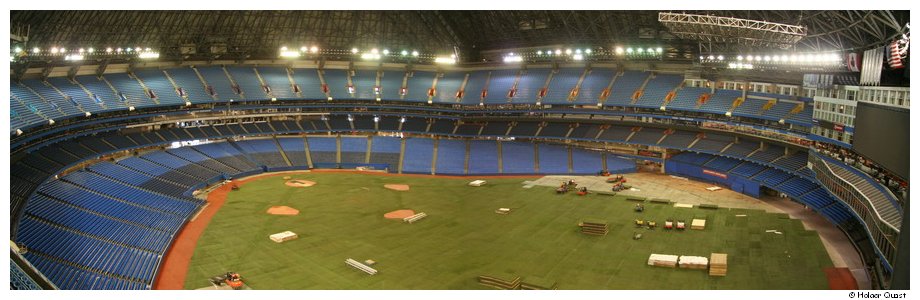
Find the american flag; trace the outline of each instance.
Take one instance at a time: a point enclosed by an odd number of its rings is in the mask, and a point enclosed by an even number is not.
[[[899,49],[899,42],[896,40],[891,43],[889,47],[890,54],[888,62],[890,67],[893,69],[899,69],[904,67],[902,63],[901,57],[901,53]]]

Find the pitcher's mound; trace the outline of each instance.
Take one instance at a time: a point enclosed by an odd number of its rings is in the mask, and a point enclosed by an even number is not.
[[[276,215],[297,215],[299,214],[299,210],[286,206],[273,206],[267,210],[268,215],[269,214]]]
[[[391,190],[400,191],[407,191],[410,189],[409,185],[401,184],[385,184],[384,187]]]
[[[384,217],[388,219],[402,219],[413,215],[416,213],[412,210],[397,210],[385,214]]]
[[[284,183],[288,186],[295,187],[309,187],[315,185],[316,183],[312,181],[304,180],[290,180]]]

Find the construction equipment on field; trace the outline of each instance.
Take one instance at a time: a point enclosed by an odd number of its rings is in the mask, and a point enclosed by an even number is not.
[[[216,286],[219,287],[223,285],[226,285],[230,287],[235,290],[238,290],[242,288],[244,284],[239,273],[229,271],[224,274],[216,276],[211,278],[211,283]]]

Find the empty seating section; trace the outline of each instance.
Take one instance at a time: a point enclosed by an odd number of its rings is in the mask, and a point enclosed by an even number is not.
[[[68,174],[61,179],[63,180],[103,195],[129,202],[156,210],[162,211],[182,216],[192,213],[197,207],[199,200],[187,199],[182,199],[128,185],[117,180],[93,173],[80,171]]]
[[[62,105],[79,105],[84,111],[100,111],[104,110],[104,106],[92,99],[90,97],[80,86],[72,82],[68,79],[64,77],[47,77],[47,82],[59,89],[63,93],[71,98],[71,103],[67,103]]]
[[[618,76],[611,89],[610,95],[605,103],[606,106],[625,106],[631,103],[634,92],[639,89],[648,76],[648,72],[632,71],[624,71],[622,75]]]
[[[205,86],[201,81],[193,68],[189,67],[177,68],[165,70],[178,86],[184,90],[189,101],[193,103],[209,103],[214,101],[205,88]]]
[[[870,202],[872,207],[881,219],[896,227],[902,225],[902,215],[900,211],[901,208],[892,194],[883,186],[869,176],[839,162],[835,163],[825,163],[833,174],[847,182],[853,186]]]
[[[420,102],[427,102],[429,89],[431,88],[437,73],[424,71],[413,71],[407,81],[407,90],[404,99],[409,101]]]
[[[697,139],[697,134],[699,133],[684,131],[676,130],[661,141],[660,145],[671,148],[678,148],[683,149],[688,148],[693,141]]]
[[[373,70],[357,70],[352,78],[352,82],[355,88],[355,95],[357,99],[368,100],[376,100],[376,95],[374,89],[376,83],[377,75],[377,71]]]
[[[768,101],[760,99],[747,97],[743,103],[733,110],[733,116],[755,117],[759,117],[762,111],[763,107]]]
[[[398,131],[400,124],[400,118],[393,116],[380,116],[380,119],[377,124],[377,129],[380,131]]]
[[[150,152],[141,156],[141,158],[149,161],[181,172],[194,177],[200,181],[205,181],[220,175],[220,174],[215,171],[207,169],[197,165],[191,164],[191,162],[177,156],[169,154],[168,152],[162,152],[157,151],[153,152]]]
[[[547,122],[540,132],[539,136],[546,137],[565,137],[569,130],[569,124],[565,123],[559,123]]]
[[[736,139],[732,136],[728,136],[711,133],[705,133],[703,137],[698,140],[691,148],[702,151],[714,152],[719,153],[724,148]]]
[[[765,144],[767,148],[762,148],[749,156],[750,159],[764,162],[766,163],[771,162],[784,155],[784,148],[779,146],[775,146],[771,144]]]
[[[418,138],[409,138],[405,140],[405,149],[403,162],[402,172],[407,173],[421,173],[430,174],[432,169],[433,145],[433,141],[430,139]]]
[[[459,123],[456,130],[456,135],[469,136],[477,136],[481,130],[485,127],[483,124],[477,123]]]
[[[590,72],[584,79],[574,102],[576,104],[591,105],[595,105],[600,102],[600,97],[604,89],[608,87],[613,78],[616,74],[616,70],[607,68],[593,68]]]
[[[352,129],[347,115],[331,115],[328,120],[329,125],[332,130],[343,131],[351,131]]]
[[[432,102],[453,103],[458,102],[456,97],[457,93],[460,89],[466,74],[465,72],[444,72],[438,79],[436,86],[436,95]]]
[[[130,290],[147,288],[145,283],[117,278],[78,268],[49,259],[42,256],[28,253],[24,255],[34,266],[40,270],[44,270],[43,274],[53,282],[56,282],[58,287],[64,289],[89,290],[93,289],[100,290],[105,290],[126,289]]]
[[[461,103],[465,105],[478,105],[481,100],[481,94],[486,85],[486,81],[489,75],[489,71],[474,71],[469,73],[469,76],[465,88],[465,92],[463,97]]]
[[[762,171],[766,168],[765,166],[758,164],[750,162],[743,162],[739,165],[730,171],[731,173],[747,178],[749,178]]]
[[[480,134],[482,136],[504,136],[508,129],[509,123],[502,121],[489,121],[483,129]]]
[[[337,147],[335,138],[317,137],[308,137],[307,141],[310,152],[310,155],[315,168],[317,163],[336,163],[336,155]]]
[[[295,166],[306,167],[307,165],[305,146],[304,139],[300,137],[291,137],[289,138],[277,138],[277,139],[286,155],[294,167]]]
[[[611,126],[602,132],[599,138],[600,140],[617,141],[621,142],[626,140],[632,132],[631,128],[629,127],[611,125]]]
[[[779,169],[768,168],[753,177],[754,180],[759,181],[768,186],[774,187],[787,180],[793,176]]]
[[[513,85],[518,73],[518,70],[492,70],[490,75],[488,85],[488,93],[483,102],[487,104],[503,104],[508,103],[508,94]]]
[[[763,118],[773,120],[777,120],[782,119],[797,105],[797,101],[796,103],[789,101],[777,101],[775,105],[770,108],[763,113]]]
[[[535,168],[534,146],[532,143],[522,142],[502,142],[502,155],[502,173],[509,174],[532,174],[536,173]]]
[[[257,170],[258,168],[255,163],[246,158],[235,148],[227,143],[212,143],[208,144],[204,144],[195,146],[192,148],[228,166],[243,172]]]
[[[174,196],[182,196],[190,187],[190,183],[181,184],[169,181],[133,170],[114,163],[105,162],[101,162],[89,167],[90,171],[112,178],[116,178],[120,181],[146,189],[160,192]]]
[[[280,100],[295,98],[295,96],[286,68],[282,67],[257,67],[256,69],[263,80],[270,88],[272,96]]]
[[[448,135],[452,134],[457,120],[449,119],[434,118],[429,130],[430,133],[435,133]]]
[[[735,90],[717,90],[704,104],[700,106],[699,110],[701,111],[719,114],[723,114],[727,112],[731,107],[735,99],[742,96],[742,92]]]
[[[571,150],[572,166],[572,172],[576,174],[595,174],[603,169],[602,157],[600,152],[574,148]]]
[[[465,174],[466,141],[462,140],[442,139],[438,141],[437,154],[435,169],[435,174]],[[404,165],[412,158],[407,155],[404,159]],[[408,151],[408,144],[407,146],[407,153]]]
[[[712,89],[697,87],[685,87],[678,90],[676,94],[672,99],[667,106],[667,109],[693,111],[698,111],[696,108],[700,96],[705,93],[709,93]]]
[[[577,127],[573,128],[569,134],[569,138],[576,139],[594,139],[594,138],[599,130],[599,126],[594,124],[584,123],[579,123]]]
[[[377,136],[372,138],[371,146],[370,163],[379,164],[387,164],[389,172],[396,172],[399,163],[401,144],[401,138]]]
[[[380,79],[382,91],[382,100],[398,101],[402,99],[402,96],[400,95],[400,91],[403,86],[403,81],[406,75],[406,71],[385,71]]]
[[[375,127],[374,116],[368,115],[353,115],[353,123],[355,130],[374,131]]]
[[[346,70],[334,69],[325,69],[323,72],[323,76],[333,99],[354,99],[356,95],[349,93],[348,86],[348,75]]]
[[[498,162],[498,155],[499,155],[496,141],[473,140],[469,142],[469,161],[468,172],[472,174],[495,174],[499,173]]]
[[[782,184],[776,187],[777,190],[793,197],[797,198],[819,187],[818,185],[808,180],[797,177],[793,177],[786,181]]]
[[[560,68],[554,75],[548,86],[546,94],[542,100],[542,104],[569,104],[568,97],[572,89],[576,87],[581,76],[586,71],[582,68]]]
[[[673,90],[679,86],[683,80],[683,76],[670,74],[657,74],[655,78],[651,79],[645,87],[642,94],[635,105],[639,107],[654,108],[658,108],[664,104],[665,97]]]
[[[250,155],[250,156],[261,164],[270,167],[288,167],[288,165],[275,143],[273,139],[257,139],[253,140],[246,140],[234,142],[239,146]]]
[[[664,129],[658,128],[643,128],[639,131],[635,132],[629,141],[631,143],[647,145],[653,145],[657,144],[658,140],[663,136]]]
[[[291,77],[293,78],[295,83],[300,88],[302,97],[308,100],[325,100],[326,96],[323,92],[321,82],[316,69],[292,69]]]
[[[219,101],[228,101],[232,99],[240,100],[240,98],[232,87],[232,84],[230,80],[227,76],[222,67],[210,66],[204,67],[197,67],[198,72],[209,86],[211,86]]]
[[[268,98],[265,92],[262,88],[261,83],[256,75],[253,67],[247,66],[228,66],[226,69],[241,91],[245,99],[252,100],[268,99]]]
[[[542,89],[551,70],[549,69],[532,69],[523,71],[516,87],[516,92],[512,100],[513,103],[521,103],[532,104],[536,102],[540,89]]]
[[[428,119],[424,118],[417,118],[413,117],[411,118],[407,117],[405,122],[403,122],[402,127],[402,131],[405,131],[419,133],[425,133],[427,129]]]
[[[723,152],[724,154],[737,157],[745,157],[760,148],[760,143],[741,139],[736,143],[732,143],[732,145]]]
[[[368,139],[365,137],[341,137],[341,163],[352,163],[361,164],[365,163],[367,151],[367,145]]]
[[[800,151],[793,154],[782,157],[773,162],[773,164],[790,172],[793,172],[806,166],[806,163],[808,158],[808,154]]]
[[[145,93],[144,89],[137,80],[127,73],[114,73],[102,75],[118,92],[120,92],[127,100],[125,102],[137,107],[153,106],[157,104]]]
[[[215,171],[222,174],[234,174],[241,171],[220,162],[196,150],[192,147],[182,147],[180,148],[168,149],[166,152],[202,166],[207,169]]]
[[[715,157],[712,155],[700,153],[690,152],[685,152],[674,156],[671,158],[672,160],[686,163],[699,166],[703,165]]]
[[[37,79],[29,79],[21,81],[24,85],[29,87],[46,101],[47,106],[45,111],[49,111],[53,114],[59,114],[63,116],[71,116],[81,114],[82,112],[66,99],[58,92],[45,82]]]
[[[722,172],[726,172],[737,166],[741,162],[735,159],[717,156],[703,165],[705,167],[714,170]]]
[[[547,144],[538,144],[538,149],[539,173],[546,174],[565,174],[569,173],[569,158],[568,149],[563,146]]]
[[[613,174],[631,173],[636,171],[636,164],[633,160],[619,157],[610,153],[608,153],[606,157],[607,162],[606,169]]]
[[[156,96],[161,105],[183,105],[185,102],[176,91],[172,84],[165,75],[162,70],[156,69],[145,69],[136,71],[135,74]]]
[[[512,136],[530,137],[535,135],[539,127],[539,122],[530,122],[523,121],[519,122],[511,129],[510,134]]]

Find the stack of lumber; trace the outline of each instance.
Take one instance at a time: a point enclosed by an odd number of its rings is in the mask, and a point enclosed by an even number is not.
[[[503,273],[496,275],[482,275],[478,276],[479,283],[484,285],[507,290],[513,290],[518,289],[521,285],[521,278],[515,275],[507,273]]]
[[[679,267],[687,269],[698,269],[703,270],[707,269],[708,265],[708,260],[706,257],[696,256],[679,256]]]
[[[269,236],[271,240],[277,243],[281,243],[285,241],[293,240],[298,238],[297,234],[290,231],[285,231],[279,233],[273,234]]]
[[[526,290],[552,290],[556,289],[556,285],[557,285],[555,281],[543,278],[542,277],[530,276],[525,279],[521,284],[521,289]]]
[[[370,275],[374,275],[378,272],[377,270],[348,257],[345,262],[348,265],[364,272]]]
[[[706,220],[702,219],[693,219],[691,223],[691,229],[696,230],[704,230],[705,228]]]
[[[669,267],[673,268],[677,267],[679,257],[676,255],[654,254],[651,254],[648,260],[647,264],[651,266]]]
[[[585,234],[594,235],[606,235],[609,230],[609,226],[605,220],[593,219],[584,219],[579,225],[581,228],[581,232]]]
[[[427,214],[423,212],[421,212],[405,218],[403,218],[403,221],[411,224],[423,218],[427,217]]]
[[[723,253],[712,253],[710,258],[709,275],[712,276],[726,276],[727,272],[727,254]]]

